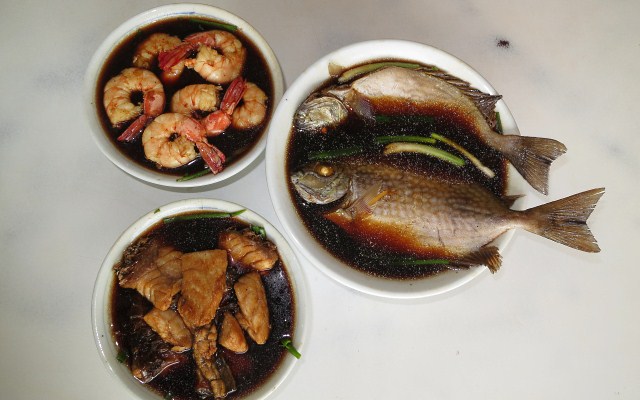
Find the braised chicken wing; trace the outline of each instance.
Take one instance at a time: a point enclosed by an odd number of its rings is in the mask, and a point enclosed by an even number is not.
[[[239,323],[242,327],[257,344],[263,344],[266,342],[270,332],[269,312],[267,303],[265,290],[259,273],[255,272],[251,272],[240,277],[234,286],[235,293],[238,300],[238,304],[240,308],[240,312],[235,315]]]

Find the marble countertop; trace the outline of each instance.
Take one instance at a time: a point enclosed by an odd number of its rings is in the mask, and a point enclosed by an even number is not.
[[[518,230],[503,255],[503,268],[496,274],[484,273],[469,284],[447,294],[422,300],[394,301],[369,296],[348,289],[307,265],[306,274],[313,309],[310,332],[298,371],[277,393],[276,399],[428,398],[433,399],[640,399],[640,271],[632,248],[640,238],[639,134],[635,106],[640,104],[640,30],[637,23],[640,7],[638,1],[396,1],[328,1],[318,2],[275,0],[266,2],[232,1],[209,2],[243,17],[261,32],[276,52],[288,85],[316,59],[345,45],[364,40],[388,38],[412,40],[442,49],[469,63],[503,95],[523,135],[554,137],[567,145],[569,152],[552,165],[549,197],[530,191],[520,204],[523,208],[592,188],[606,186],[606,193],[588,222],[603,251],[587,255]],[[84,74],[91,55],[108,33],[127,18],[164,2],[92,1],[77,2],[4,1],[0,18],[2,64],[0,107],[0,249],[2,255],[0,287],[0,392],[5,399],[122,399],[128,396],[103,367],[91,332],[90,305],[94,279],[106,253],[120,233],[140,216],[162,204],[191,197],[208,197],[242,203],[281,227],[268,197],[264,157],[241,179],[211,188],[172,190],[149,186],[122,172],[102,155],[90,135],[82,103]]]

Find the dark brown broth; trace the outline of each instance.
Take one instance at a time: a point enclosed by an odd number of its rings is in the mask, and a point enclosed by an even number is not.
[[[269,307],[271,331],[266,344],[258,345],[248,337],[249,350],[243,354],[236,354],[219,346],[218,351],[223,357],[231,369],[238,388],[235,392],[228,395],[227,399],[241,398],[261,386],[278,368],[287,354],[280,342],[283,338],[294,337],[295,309],[295,300],[291,284],[286,269],[281,260],[269,271],[261,274]],[[163,243],[172,245],[178,250],[184,252],[202,251],[217,248],[219,233],[230,228],[242,229],[248,227],[245,223],[233,218],[197,219],[189,221],[178,221],[167,224],[159,223],[142,236],[152,235]],[[111,298],[111,314],[113,334],[119,350],[129,355],[133,346],[131,332],[127,323],[131,311],[138,304],[142,303],[150,310],[153,305],[135,290],[120,288],[115,278]],[[196,380],[196,366],[189,350],[186,357],[188,361],[171,367],[162,375],[157,377],[145,385],[163,397],[170,394],[173,400],[201,399],[194,389]],[[235,295],[231,287],[240,276],[249,271],[244,267],[230,261],[227,272],[227,289],[213,322],[219,326],[223,312],[237,307]],[[157,334],[149,329],[152,336]]]
[[[178,17],[164,20],[145,26],[122,41],[107,58],[99,76],[95,98],[95,102],[103,129],[114,145],[126,156],[147,169],[178,176],[189,174],[202,170],[205,166],[204,161],[199,157],[187,165],[173,169],[157,167],[155,163],[145,158],[140,137],[128,143],[120,142],[115,139],[127,128],[128,124],[118,129],[111,126],[103,105],[103,89],[107,81],[118,74],[124,69],[132,66],[133,55],[138,45],[153,33],[161,32],[176,36],[182,39],[192,33],[214,29],[207,28],[188,17]],[[274,105],[272,100],[274,95],[273,82],[265,59],[258,49],[239,29],[233,33],[242,43],[247,50],[247,56],[242,76],[262,89],[268,97],[267,115],[270,115]],[[250,151],[264,133],[268,121],[264,122],[255,128],[239,131],[230,127],[221,136],[208,138],[211,144],[219,148],[226,156],[225,166],[228,166],[243,155]],[[167,112],[173,94],[184,86],[200,83],[208,83],[193,70],[185,68],[178,82],[172,85],[163,84],[166,98],[165,112]],[[152,71],[159,77],[162,71],[156,66]],[[135,95],[133,100],[142,101],[141,97]],[[225,90],[228,85],[222,85]]]
[[[292,128],[287,150],[286,171],[289,176],[309,161],[309,153],[362,145],[365,151],[357,156],[411,170],[426,175],[434,175],[454,181],[477,182],[498,196],[504,195],[507,178],[507,165],[504,158],[500,153],[481,142],[468,121],[445,110],[433,110],[424,118],[394,117],[386,121],[367,121],[351,113],[346,123],[332,129],[326,134],[312,134]],[[312,235],[325,249],[351,267],[365,273],[384,278],[404,280],[424,278],[442,272],[446,267],[435,265],[393,266],[389,260],[400,257],[414,257],[409,253],[400,253],[368,242],[366,237],[353,237],[325,218],[325,214],[335,209],[336,204],[324,205],[307,204],[298,194],[289,180],[290,196],[302,221]],[[381,155],[383,145],[377,145],[373,139],[378,136],[403,135],[417,135],[428,136],[432,132],[445,136],[463,146],[497,174],[491,180],[469,162],[461,168],[452,167],[449,163],[435,158],[416,154],[395,155],[386,157]],[[431,257],[418,257],[435,259],[448,258],[446,253],[434,250]],[[318,92],[334,83],[328,82],[317,90]],[[388,237],[389,244],[399,238]],[[449,152],[457,153],[450,148],[442,147]]]

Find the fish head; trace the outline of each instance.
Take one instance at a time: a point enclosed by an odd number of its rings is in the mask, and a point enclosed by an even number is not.
[[[303,131],[310,131],[314,132],[331,127],[337,126],[346,120],[348,115],[348,111],[344,104],[338,98],[331,96],[321,96],[307,99],[304,103],[302,103],[296,112],[294,119],[294,123],[296,128]]]
[[[343,198],[350,190],[351,180],[344,167],[338,164],[322,162],[317,162],[304,165],[303,167],[291,175],[291,181],[298,194],[307,202],[315,204],[328,204]]]

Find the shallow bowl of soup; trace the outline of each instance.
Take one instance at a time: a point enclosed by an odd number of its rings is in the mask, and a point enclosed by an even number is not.
[[[447,163],[429,156],[413,154],[402,159],[395,155],[395,168],[418,169],[427,174],[460,174],[476,179],[498,196],[521,193],[522,181],[503,158],[487,153],[482,145],[462,135],[459,126],[438,115],[398,119],[393,115],[362,116],[371,111],[366,104],[360,110],[338,107],[332,102],[325,101],[326,92],[339,97],[357,76],[387,68],[420,68],[444,72],[489,95],[495,95],[496,91],[480,74],[462,61],[444,51],[419,43],[395,40],[376,40],[349,45],[319,59],[300,75],[287,90],[272,119],[266,153],[266,167],[269,191],[277,214],[296,251],[327,275],[350,288],[376,296],[395,298],[415,298],[431,296],[451,291],[471,281],[485,271],[487,267],[453,268],[437,257],[421,260],[397,250],[402,243],[393,242],[394,232],[374,231],[364,223],[350,231],[338,223],[339,215],[333,212],[340,204],[339,196],[331,198],[331,192],[352,193],[353,187],[326,186],[326,192],[315,193],[321,197],[328,193],[326,204],[318,205],[300,195],[291,179],[295,172],[306,165],[314,165],[320,175],[326,164],[347,163],[357,156],[361,165],[387,156],[361,149],[382,148],[376,143],[388,143],[390,135],[402,136],[419,135],[429,136],[430,132],[440,132],[441,136],[449,135],[471,151],[479,153],[483,162],[495,172],[494,179],[484,178],[482,172],[467,160],[461,174]],[[519,135],[516,123],[503,100],[498,100],[495,106],[497,128],[505,134]],[[368,207],[379,206],[390,192],[385,190],[385,182],[373,186],[363,214],[357,204],[346,210],[356,216],[366,214]],[[314,124],[313,119],[339,119],[345,116],[346,122],[318,127]],[[493,242],[500,250],[504,249],[512,235],[512,231],[508,231]],[[313,112],[300,113],[301,105],[312,103],[319,98],[324,99]],[[455,149],[449,148],[446,155],[456,154],[456,159],[465,157]],[[363,72],[353,68],[365,66]],[[326,171],[335,172],[331,166]]]
[[[295,254],[283,236],[263,217],[237,204],[213,199],[188,199],[164,205],[143,216],[123,232],[106,255],[96,280],[92,300],[92,321],[94,338],[102,361],[114,378],[135,397],[145,400],[219,398],[265,399],[279,389],[303,361],[307,324],[310,312],[304,278]]]
[[[84,103],[92,135],[99,148],[112,163],[136,178],[155,185],[174,187],[194,187],[214,184],[228,179],[251,166],[264,150],[266,143],[266,131],[276,106],[284,91],[284,80],[278,60],[269,45],[259,32],[243,19],[222,9],[206,5],[184,3],[160,6],[132,17],[111,32],[94,53],[85,74]]]

